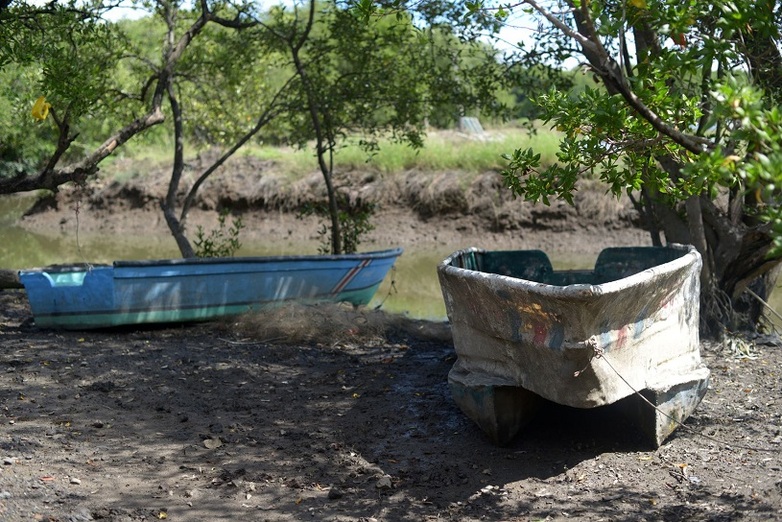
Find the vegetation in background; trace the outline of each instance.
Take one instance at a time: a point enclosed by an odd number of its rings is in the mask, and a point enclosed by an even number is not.
[[[407,144],[380,138],[376,152],[368,152],[356,138],[347,138],[334,153],[334,168],[338,171],[365,171],[391,175],[409,170],[482,172],[503,170],[508,164],[501,156],[514,147],[531,147],[542,154],[541,161],[545,166],[556,162],[561,133],[546,126],[537,125],[537,130],[532,134],[520,124],[516,126],[488,128],[483,136],[463,136],[453,131],[441,131],[429,128],[423,137],[424,147],[414,149]],[[245,146],[238,154],[275,162],[274,170],[289,180],[296,180],[308,176],[317,168],[311,147],[305,148],[252,143]],[[137,172],[142,177],[152,164],[163,164],[169,162],[168,153],[171,142],[163,139],[161,143],[153,143],[139,147],[132,143],[121,151],[117,158],[130,158],[144,162],[148,166]],[[102,171],[103,175],[111,177],[115,175],[110,158]],[[187,156],[188,161],[195,160],[195,155]]]
[[[695,245],[702,257],[701,292],[701,316],[704,333],[716,335],[738,329],[755,329],[764,310],[760,299],[766,299],[775,285],[777,268],[782,260],[782,213],[779,188],[782,181],[782,116],[777,105],[782,96],[782,54],[780,50],[782,3],[771,0],[761,2],[729,1],[672,3],[656,0],[617,2],[573,0],[569,9],[561,10],[559,3],[528,1],[520,3],[532,9],[544,29],[526,56],[544,66],[575,56],[600,83],[600,88],[584,88],[577,96],[558,87],[536,99],[544,118],[563,132],[557,164],[543,166],[534,150],[517,148],[510,156],[505,180],[515,193],[537,202],[555,194],[569,200],[581,181],[588,176],[599,178],[615,195],[628,194],[645,220],[654,245],[665,241]],[[480,1],[468,7],[480,10],[491,6]],[[501,18],[508,13],[501,8],[496,14]]]
[[[433,131],[425,135],[425,145],[418,150],[397,143],[382,143],[378,151],[371,156],[354,144],[339,150],[335,157],[335,164],[344,170],[359,169],[368,167],[390,173],[413,169],[436,171],[451,170],[462,170],[474,172],[500,171],[507,165],[501,156],[511,148],[522,146],[532,147],[541,152],[544,161],[555,162],[558,149],[559,137],[556,130],[541,128],[531,134],[526,128],[504,127],[487,129],[485,133],[477,136],[461,135],[455,131],[441,132]]]
[[[229,211],[225,210],[220,213],[218,220],[218,226],[207,233],[200,224],[197,228],[194,242],[196,257],[204,258],[221,257],[233,257],[237,251],[241,248],[240,233],[245,226],[240,217],[233,218],[230,226],[226,226],[226,221]]]
[[[358,213],[347,193],[351,187],[336,187],[334,170],[337,153],[349,136],[358,136],[360,147],[369,154],[378,151],[381,136],[390,135],[393,140],[418,148],[422,146],[422,139],[427,123],[444,114],[452,121],[473,107],[494,107],[495,95],[487,96],[486,89],[495,90],[500,81],[502,70],[491,48],[461,44],[446,32],[431,26],[426,32],[416,28],[412,18],[390,10],[377,10],[370,21],[361,20],[340,4],[330,5],[327,9],[317,10],[314,2],[307,7],[271,11],[280,43],[289,58],[297,76],[291,87],[302,108],[290,118],[291,141],[301,147],[313,145],[318,166],[326,186],[327,202],[318,212],[329,219],[330,252],[336,254],[357,246],[356,237],[346,238],[347,233],[353,236],[363,233],[372,206],[363,206]]]
[[[97,171],[97,164],[132,135],[141,129],[153,126],[161,121],[155,112],[136,117],[122,132],[108,133],[101,144],[92,150],[86,150],[78,140],[82,124],[98,118],[105,108],[113,104],[116,91],[113,75],[115,65],[122,53],[122,39],[114,25],[102,23],[100,10],[83,10],[71,5],[52,2],[41,7],[12,2],[0,10],[0,67],[3,76],[0,82],[4,108],[0,122],[0,157],[4,162],[0,178],[0,194],[40,189],[54,190],[62,184],[72,182],[83,183]],[[31,113],[34,102],[42,96],[50,108],[44,118],[34,118]]]
[[[0,40],[13,44],[0,50],[0,85],[19,95],[10,104],[17,110],[0,125],[0,152],[8,173],[0,179],[0,194],[45,188],[53,191],[67,182],[87,183],[96,173],[99,165],[133,139],[167,143],[171,172],[168,191],[160,207],[183,257],[196,255],[186,233],[187,215],[202,184],[237,151],[260,138],[304,148],[315,142],[315,155],[327,189],[333,253],[343,250],[340,214],[349,216],[352,210],[339,208],[345,199],[332,184],[334,154],[347,136],[360,135],[360,146],[370,152],[378,151],[379,138],[389,132],[393,139],[421,146],[421,128],[436,115],[445,123],[480,107],[496,115],[501,107],[490,94],[500,86],[501,69],[489,47],[461,43],[434,25],[422,31],[411,18],[392,11],[381,13],[369,24],[360,23],[342,3],[312,0],[263,10],[255,2],[186,4],[173,0],[158,0],[146,6],[150,15],[142,20],[107,23],[103,18],[114,4],[97,2],[79,6],[51,3],[39,8],[16,0],[0,7]],[[187,173],[195,180],[183,187],[190,147],[199,152],[208,150],[213,161],[199,172]],[[40,96],[50,111],[33,124],[29,104]],[[21,72],[30,76],[21,90],[13,90]],[[16,122],[22,122],[29,132],[17,132]],[[353,234],[365,229],[361,226],[352,228]]]

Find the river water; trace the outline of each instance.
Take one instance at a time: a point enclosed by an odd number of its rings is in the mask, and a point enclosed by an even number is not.
[[[71,233],[59,236],[35,234],[14,224],[31,203],[28,198],[0,198],[0,268],[19,269],[69,263],[109,263],[115,260],[155,259],[177,257],[179,253],[171,236],[122,236],[100,235],[78,236]],[[437,265],[454,251],[457,247],[433,246],[418,246],[413,248],[405,247],[405,251],[379,289],[370,307],[380,307],[387,312],[407,315],[415,319],[445,320],[446,314],[436,270]],[[314,253],[312,243],[298,245],[293,241],[282,246],[245,242],[237,255],[250,256]],[[592,268],[596,256],[566,254],[547,251],[555,270]],[[770,304],[778,311],[782,311],[782,291],[776,290]],[[782,321],[775,320],[775,324],[782,325]]]

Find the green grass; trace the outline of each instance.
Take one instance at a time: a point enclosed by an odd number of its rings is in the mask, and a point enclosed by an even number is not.
[[[502,170],[506,165],[501,155],[511,152],[515,149],[531,147],[541,154],[541,160],[544,165],[555,162],[559,136],[555,133],[544,129],[535,134],[519,128],[507,128],[498,130],[488,130],[482,138],[469,138],[452,131],[432,131],[425,137],[423,149],[415,149],[407,145],[386,140],[381,141],[379,151],[371,155],[361,149],[357,139],[348,141],[345,146],[338,149],[335,156],[335,166],[337,170],[363,170],[391,175],[414,169],[433,172],[450,171],[473,174],[494,170]],[[289,180],[294,180],[318,171],[318,167],[313,146],[306,149],[252,145],[239,150],[238,156],[252,156],[275,162],[275,173]],[[133,159],[138,166],[130,172],[115,172],[115,179],[143,176],[149,169],[150,165],[171,162],[173,144],[162,135],[159,139],[128,143],[103,165],[111,172],[111,165],[120,159]],[[190,160],[197,154],[192,147],[186,147]]]
[[[491,170],[502,170],[506,165],[501,156],[516,149],[531,147],[542,155],[542,164],[553,163],[557,153],[559,136],[552,132],[542,131],[534,135],[522,129],[504,129],[500,131],[491,131],[482,139],[469,139],[452,132],[433,132],[426,137],[423,148],[415,149],[407,145],[388,140],[381,142],[379,151],[371,155],[361,149],[356,139],[336,151],[335,168],[346,170],[366,169],[391,174],[403,172],[412,169],[431,171],[458,171],[479,173]],[[276,162],[279,170],[294,178],[317,170],[317,163],[312,149],[299,150],[290,148],[252,147],[244,153]]]

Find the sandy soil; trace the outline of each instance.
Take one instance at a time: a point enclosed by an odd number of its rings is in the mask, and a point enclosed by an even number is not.
[[[274,336],[247,328],[245,320],[197,325],[82,332],[46,331],[35,326],[22,291],[0,292],[0,520],[81,521],[215,521],[408,521],[548,520],[679,521],[782,520],[782,351],[774,338],[703,344],[702,355],[712,374],[710,389],[697,411],[658,449],[651,449],[614,406],[582,411],[551,404],[508,447],[495,447],[452,403],[446,377],[456,358],[447,325],[380,316],[353,316],[343,335],[314,341]],[[388,207],[380,215],[389,221],[380,233],[412,241],[446,241],[449,234],[501,247],[523,241],[597,251],[609,237],[616,242],[639,242],[643,236],[637,229],[591,222],[559,227],[519,227],[510,233],[486,229],[468,215],[429,219]],[[136,209],[150,217],[139,222],[108,213],[87,226],[117,232],[128,226],[152,226],[153,211]],[[299,233],[286,217],[258,219],[258,230],[276,240]],[[40,216],[28,218],[27,226],[50,227],[73,217],[61,209],[56,221]]]

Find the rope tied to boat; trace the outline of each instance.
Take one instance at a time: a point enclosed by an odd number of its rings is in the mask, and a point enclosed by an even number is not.
[[[80,225],[81,201],[81,192],[79,192],[79,197],[76,202],[74,210],[75,212],[75,235],[77,251],[82,260],[86,266],[88,271],[92,271],[94,267],[93,264],[88,261],[87,260],[82,251],[82,248],[80,236]]]
[[[604,350],[600,345],[596,336],[592,336],[584,342],[584,347],[591,348],[592,352],[585,366],[580,370],[574,372],[574,376],[575,378],[579,377],[582,373],[588,369],[591,364],[593,360],[603,358],[604,356]]]
[[[391,274],[392,274],[388,291],[386,294],[374,308],[374,310],[380,310],[383,306],[388,298],[393,294],[398,294],[398,290],[396,286],[396,264],[392,265],[390,270]]]
[[[777,452],[777,449],[767,448],[763,448],[741,444],[734,444],[697,431],[659,408],[648,399],[638,390],[630,384],[626,378],[614,367],[606,356],[605,351],[600,347],[596,337],[592,336],[584,343],[586,347],[592,348],[592,353],[587,364],[582,370],[574,372],[574,377],[578,377],[582,373],[588,368],[593,360],[602,359],[608,366],[632,391],[637,396],[644,402],[674,423],[679,427],[696,436],[699,436],[726,447],[729,449],[734,448],[764,452]]]

